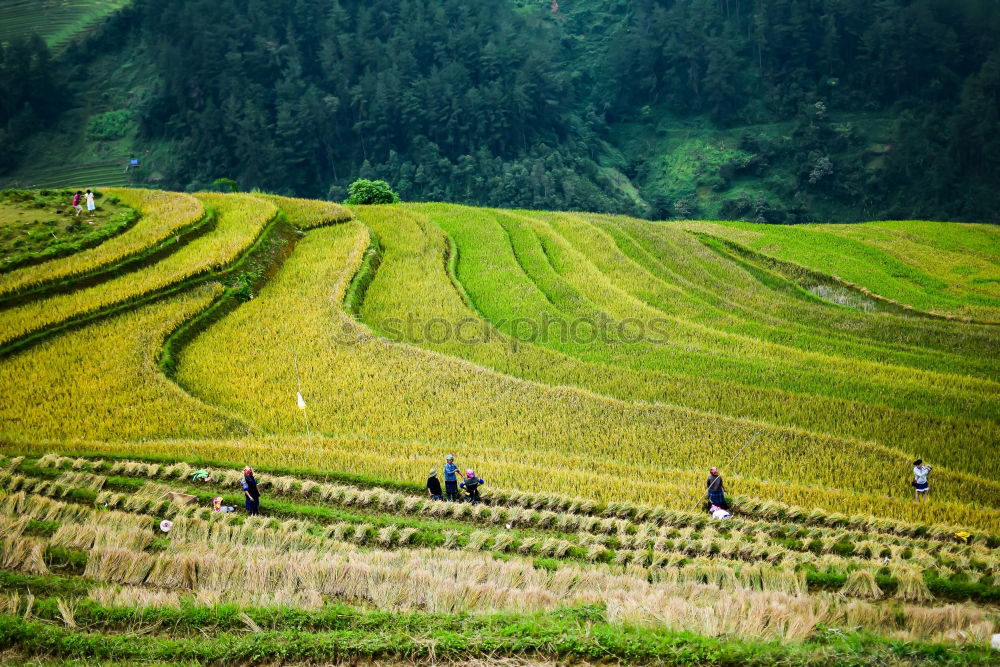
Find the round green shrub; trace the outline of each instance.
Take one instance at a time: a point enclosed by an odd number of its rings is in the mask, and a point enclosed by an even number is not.
[[[355,205],[399,203],[400,199],[398,195],[392,191],[388,183],[381,180],[374,181],[359,179],[352,183],[348,189],[348,196],[344,203]]]

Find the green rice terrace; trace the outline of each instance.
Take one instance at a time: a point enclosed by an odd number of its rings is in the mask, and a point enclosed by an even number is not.
[[[697,221],[654,222],[621,216],[424,204],[353,206],[255,193],[193,193],[102,187],[95,225],[67,226],[63,190],[7,191],[0,198],[4,263],[0,264],[0,661],[35,664],[617,664],[997,664],[1000,609],[1000,228],[984,225],[909,221],[795,226]],[[442,482],[449,453],[464,479],[483,479],[480,503],[432,499],[425,484],[432,467]],[[706,497],[709,467],[718,466],[731,516],[712,515]],[[930,464],[929,495],[914,499],[914,459]],[[259,515],[246,499],[259,489]]]
[[[7,42],[33,34],[42,38],[50,48],[57,49],[64,47],[70,40],[84,35],[102,19],[128,4],[131,0],[6,0],[0,7],[0,42]]]

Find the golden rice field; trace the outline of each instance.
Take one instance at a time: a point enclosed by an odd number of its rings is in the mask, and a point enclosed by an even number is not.
[[[144,216],[132,229],[90,250],[0,277],[43,288],[37,298],[0,309],[0,524],[0,624],[22,653],[44,644],[55,658],[101,659],[101,633],[122,635],[120,659],[187,655],[197,662],[290,659],[254,653],[249,638],[268,631],[285,656],[303,660],[282,613],[306,613],[305,630],[333,656],[453,659],[444,636],[451,631],[511,659],[629,659],[620,637],[633,636],[643,662],[669,659],[663,642],[684,630],[711,639],[735,662],[822,661],[861,641],[866,659],[885,659],[898,641],[914,648],[899,659],[918,663],[939,650],[965,662],[990,661],[989,638],[997,629],[1000,528],[1000,334],[1000,257],[991,228],[914,222],[776,227],[738,223],[664,223],[602,215],[483,209],[441,204],[353,207],[261,194],[178,194],[121,190],[114,193]],[[448,452],[487,480],[483,506],[427,501],[423,480]],[[242,510],[238,471],[248,463],[263,481],[265,519],[204,510],[213,493]],[[721,524],[702,513],[706,470],[719,465],[735,517]],[[170,248],[74,289],[62,282],[137,256],[205,217],[209,222]],[[124,608],[182,629],[176,637],[131,637]],[[930,498],[917,504],[910,481],[915,457],[932,464]],[[203,646],[188,631],[206,606],[222,611]],[[360,643],[377,609],[384,647],[367,654]],[[198,503],[183,508],[166,500],[168,492],[194,493]],[[189,474],[207,465],[215,481],[199,490]],[[540,640],[551,630],[583,642],[556,646]],[[331,636],[336,613],[360,633]],[[523,638],[502,640],[514,619],[522,619]],[[163,518],[175,521],[171,534],[156,533]],[[435,614],[460,625],[439,628]]]
[[[114,642],[119,658],[180,651],[190,659],[240,661],[251,636],[274,642],[283,660],[300,654],[279,632],[291,623],[307,632],[302,642],[323,642],[327,629],[357,629],[357,636],[335,650],[362,652],[361,642],[387,656],[426,658],[428,644],[451,656],[444,635],[459,635],[463,652],[488,637],[494,651],[572,657],[596,649],[610,657],[662,658],[662,643],[676,632],[695,632],[712,646],[753,642],[750,658],[764,641],[780,652],[798,644],[829,659],[843,648],[825,634],[855,637],[859,631],[972,662],[989,660],[988,650],[980,648],[997,629],[996,618],[982,602],[1000,565],[995,550],[981,543],[959,544],[946,535],[916,537],[895,535],[874,523],[861,529],[824,526],[817,516],[807,521],[737,518],[722,526],[695,511],[596,503],[514,491],[490,491],[489,504],[442,503],[403,491],[324,480],[324,475],[257,475],[267,499],[265,519],[214,512],[197,502],[179,507],[164,494],[184,491],[203,501],[218,493],[225,503],[238,503],[240,471],[209,466],[212,482],[195,484],[188,478],[195,468],[183,461],[158,462],[51,455],[0,459],[0,584],[0,622],[26,646],[44,642],[46,653],[64,657],[101,656],[100,641]],[[578,636],[582,645],[545,645],[552,630]],[[156,630],[134,633],[135,623],[170,624],[169,638]],[[864,651],[875,655],[890,648],[868,638]],[[167,534],[156,528],[165,517],[173,523]]]
[[[108,240],[96,247],[78,252],[68,257],[18,269],[0,274],[0,296],[89,273],[138,254],[150,247],[167,240],[204,216],[204,205],[196,198],[187,194],[147,190],[111,189],[106,190],[106,195],[116,197],[129,206],[142,212],[141,222],[119,236]]]
[[[250,247],[278,212],[273,205],[259,198],[243,195],[226,198],[221,195],[204,194],[198,196],[202,203],[218,208],[218,220],[214,229],[180,248],[159,262],[112,278],[95,286],[38,299],[30,303],[6,309],[0,315],[0,347],[50,327],[59,325],[76,318],[90,315],[102,309],[121,305],[222,268],[233,261]],[[157,205],[170,205],[160,200]]]

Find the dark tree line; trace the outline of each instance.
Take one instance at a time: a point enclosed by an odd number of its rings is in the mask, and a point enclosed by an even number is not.
[[[194,188],[220,174],[232,174],[242,184],[316,196],[340,196],[348,183],[357,176],[388,178],[406,199],[444,199],[484,204],[622,209],[630,206],[605,180],[590,157],[598,142],[593,125],[601,122],[588,116],[558,58],[558,42],[544,28],[530,26],[505,0],[369,0],[260,2],[252,0],[140,0],[115,29],[132,34],[153,59],[160,82],[156,95],[142,112],[142,135],[148,140],[168,140],[175,146],[165,172],[170,185]]]
[[[1000,3],[995,0],[566,0],[558,13],[541,0],[137,0],[89,40],[70,49],[60,63],[74,89],[99,89],[104,84],[85,63],[110,56],[136,63],[146,71],[153,92],[132,103],[141,145],[155,147],[163,186],[185,189],[207,186],[219,176],[233,177],[242,185],[307,196],[343,197],[354,178],[386,179],[408,200],[447,200],[474,204],[615,211],[665,216],[699,213],[693,195],[683,197],[655,177],[663,159],[655,145],[626,139],[633,127],[655,128],[662,118],[691,119],[711,128],[749,126],[738,148],[754,158],[722,166],[711,182],[723,199],[733,178],[766,183],[773,200],[734,193],[719,213],[779,221],[809,220],[834,203],[846,217],[914,217],[998,220],[1000,194]],[[0,85],[0,169],[10,167],[25,137],[58,114],[62,86],[42,45],[36,40],[6,47],[0,57]],[[891,138],[874,158],[859,128],[871,119],[892,119]],[[625,193],[620,170],[637,185],[651,212]],[[775,123],[789,125],[780,140],[752,127]]]
[[[955,218],[1000,220],[1000,97],[1000,3],[990,0],[635,0],[629,3],[633,14],[614,37],[608,58],[609,98],[615,100],[609,121],[629,118],[638,105],[658,104],[680,115],[708,114],[718,126],[785,121],[798,122],[794,140],[783,151],[800,170],[799,184],[805,184],[819,159],[830,159],[838,176],[812,191],[856,205],[860,216]],[[870,174],[841,135],[817,129],[812,108],[819,101],[832,113],[891,115],[898,119],[883,170]],[[792,195],[804,192],[794,187],[783,193],[790,208]]]
[[[0,44],[0,123],[0,171],[12,168],[23,150],[23,140],[55,119],[66,104],[66,92],[61,82],[56,64],[42,39],[34,35],[8,44]]]

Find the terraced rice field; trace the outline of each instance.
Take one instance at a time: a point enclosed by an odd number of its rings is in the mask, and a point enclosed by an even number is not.
[[[68,257],[3,273],[0,277],[0,297],[37,289],[50,283],[69,280],[101,271],[149,251],[158,245],[178,237],[205,217],[204,205],[197,199],[189,195],[146,190],[110,189],[106,195],[115,197],[142,213],[142,222],[121,235],[109,239],[96,247],[85,250]]]
[[[981,607],[1000,593],[988,583],[998,567],[995,551],[983,545],[956,544],[939,536],[895,536],[874,525],[855,530],[745,517],[720,526],[695,513],[625,505],[572,501],[513,491],[491,490],[488,506],[435,502],[413,492],[344,483],[324,476],[261,475],[267,518],[245,517],[170,503],[168,490],[189,492],[205,502],[218,493],[226,502],[239,503],[239,471],[212,468],[213,482],[193,485],[190,465],[50,456],[7,460],[0,476],[0,520],[5,536],[0,546],[2,605],[5,631],[23,636],[23,648],[42,644],[54,656],[92,658],[102,655],[101,643],[115,642],[117,658],[131,659],[171,650],[202,660],[248,660],[247,633],[274,643],[255,659],[371,654],[412,658],[455,657],[482,644],[502,653],[587,657],[597,650],[607,658],[662,659],[665,642],[698,654],[723,646],[736,657],[772,659],[820,633],[828,638],[797,649],[816,659],[865,630],[862,652],[877,655],[896,648],[871,636],[905,638],[910,657],[957,654],[968,660],[990,658],[976,647],[995,629],[989,613]],[[171,638],[129,632],[134,623],[171,623]],[[565,641],[546,646],[551,631],[568,633]],[[169,534],[155,532],[164,516],[174,521]],[[681,629],[706,636],[704,641],[678,638]],[[755,641],[751,650],[733,643],[732,639]],[[304,655],[307,640],[319,644]]]
[[[990,663],[989,637],[997,631],[1000,524],[1000,366],[990,278],[1000,265],[987,229],[926,223],[790,228],[703,223],[655,223],[612,216],[479,209],[433,203],[353,208],[265,195],[195,195],[215,224],[197,228],[189,240],[89,282],[0,310],[6,346],[0,350],[0,522],[5,536],[0,554],[0,635],[19,656],[41,650],[55,659],[179,659],[224,662],[378,659],[612,660],[735,663],[947,660]],[[449,453],[487,479],[483,505],[433,502],[422,488],[426,473]],[[213,495],[242,510],[239,469],[253,465],[264,490],[263,518],[209,511]],[[719,523],[703,512],[705,470],[720,465],[735,517]],[[917,456],[933,464],[930,501],[915,503],[909,480]],[[847,307],[822,297],[815,280],[879,307]],[[943,284],[922,290],[891,262],[908,263]],[[83,253],[56,262],[116,266]],[[150,193],[128,193],[152,223],[157,203],[138,205]],[[127,256],[146,241],[114,248],[97,257]],[[208,467],[214,481],[203,485],[189,481],[198,467]],[[133,635],[137,622],[174,629]],[[193,505],[171,503],[169,492],[192,494]],[[834,252],[845,238],[867,253]]]
[[[766,231],[745,223],[696,223],[684,225],[688,229],[718,235],[774,258],[790,261],[858,285],[878,295],[918,309],[947,317],[1000,322],[1000,230],[991,225],[911,221],[899,221],[846,225],[805,225],[792,228],[766,225]]]
[[[113,278],[96,286],[41,299],[5,310],[0,321],[0,346],[9,345],[50,327],[62,325],[76,318],[85,317],[104,309],[123,305],[221,269],[233,262],[254,243],[277,214],[277,208],[262,199],[243,195],[225,196],[206,194],[197,196],[203,202],[216,206],[219,219],[212,231],[182,247],[159,262]]]
[[[4,42],[35,33],[42,37],[50,48],[58,49],[64,46],[72,39],[86,32],[102,19],[128,4],[131,0],[6,0],[0,7],[0,42]],[[112,185],[115,183],[101,183],[101,185]],[[42,187],[54,187],[46,184]]]

